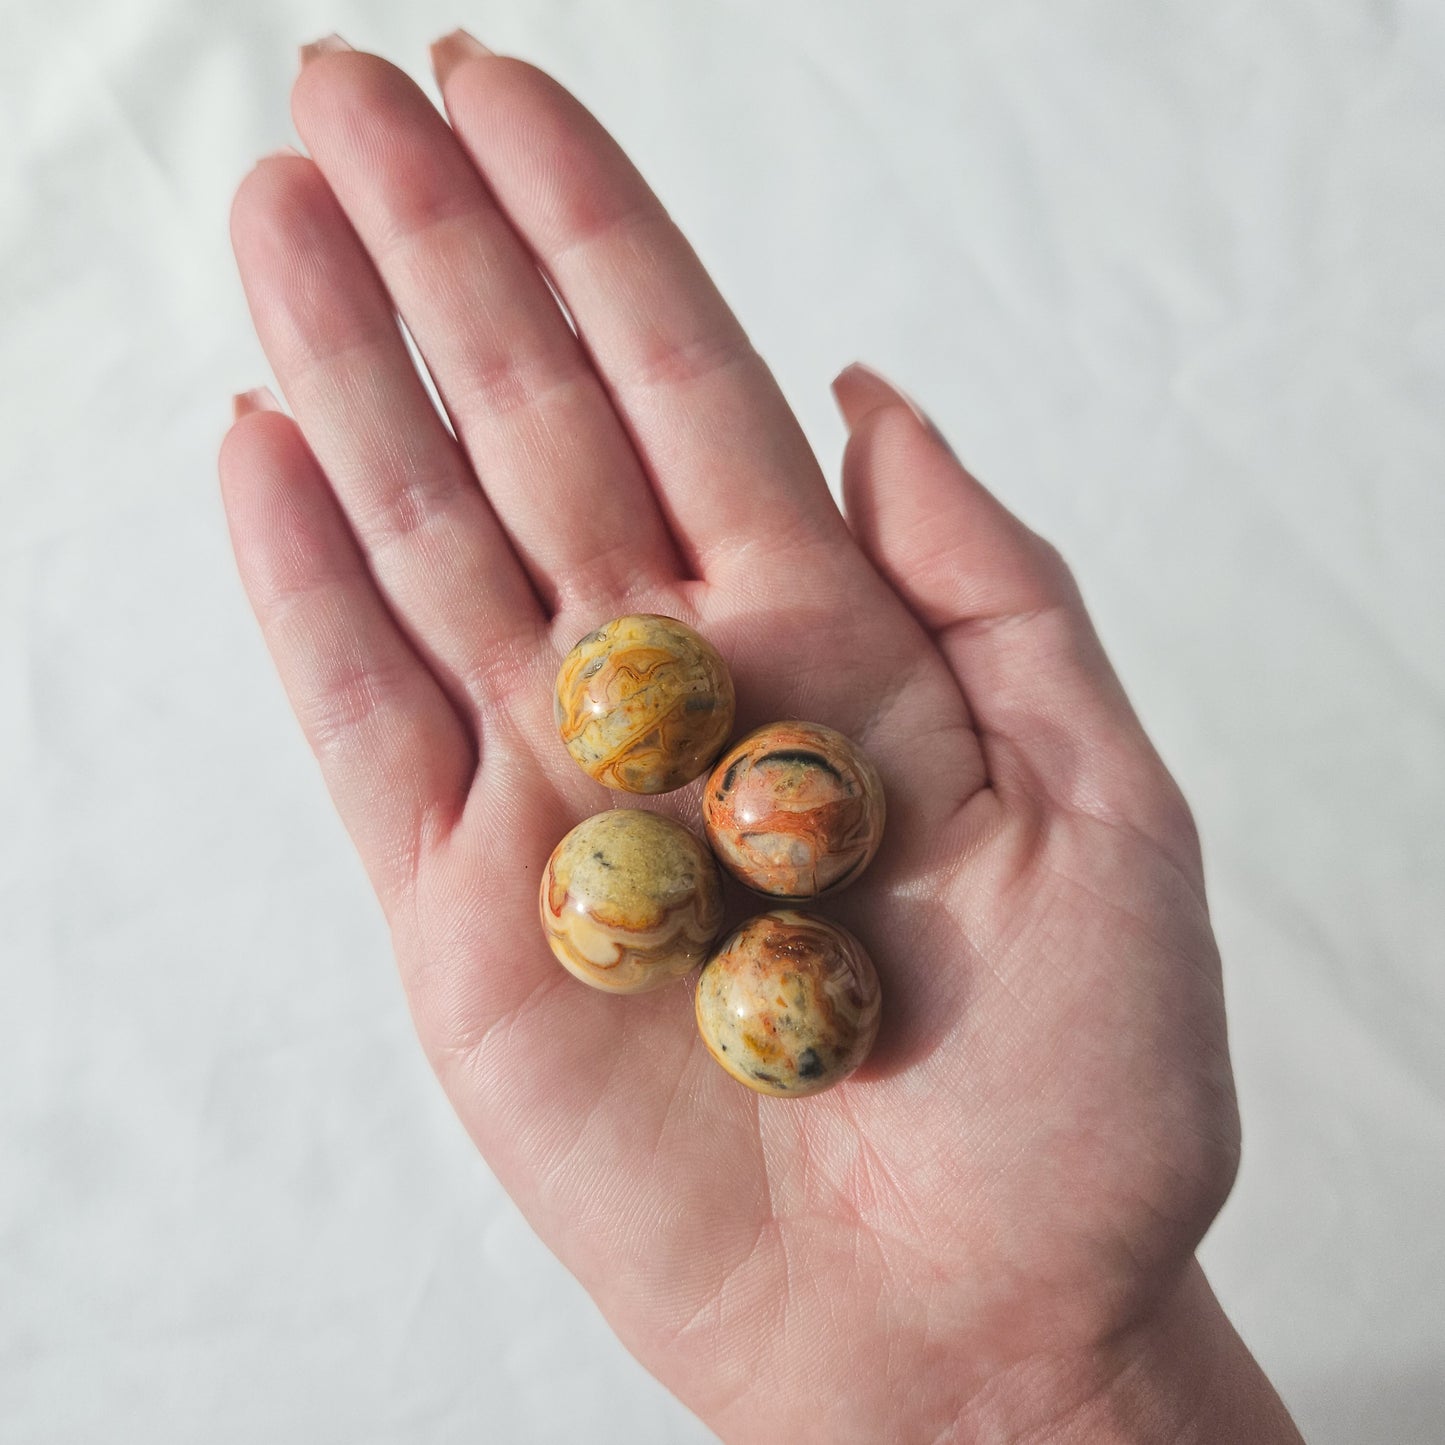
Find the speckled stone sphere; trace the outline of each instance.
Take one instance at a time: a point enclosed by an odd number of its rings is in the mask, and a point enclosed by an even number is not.
[[[562,662],[555,688],[555,716],[559,733],[571,756],[589,775],[606,786],[637,794],[654,794],[678,788],[704,773],[725,743],[734,723],[735,697],[731,675],[716,649],[678,619],[639,613],[612,620],[581,639]]]
[[[738,741],[716,764],[704,788],[703,809],[708,840],[723,866],[745,885],[768,896],[793,899],[810,898],[838,890],[856,878],[873,858],[884,834],[885,802],[881,781],[871,761],[842,733],[822,725],[797,720],[766,724]]]
[[[557,845],[546,866],[540,891],[541,918],[547,941],[555,957],[580,980],[602,990],[615,993],[640,993],[666,985],[704,961],[722,922],[721,880],[714,862],[700,838],[670,818],[639,810],[621,809],[597,814],[574,827]]]
[[[831,1087],[856,1069],[873,1046],[881,1014],[881,989],[873,963],[859,941],[844,928],[816,915],[777,909],[752,918],[727,938],[701,972],[694,999],[698,1029],[713,1058],[734,1078],[759,1093],[786,1096],[810,1095]]]

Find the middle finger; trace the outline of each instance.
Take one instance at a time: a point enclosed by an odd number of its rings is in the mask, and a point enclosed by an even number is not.
[[[678,554],[635,453],[587,357],[532,258],[500,213],[449,126],[410,77],[384,59],[364,52],[331,50],[306,63],[292,93],[293,113],[299,132],[367,249],[414,337],[474,468],[542,597],[554,609],[611,599],[677,579]]]

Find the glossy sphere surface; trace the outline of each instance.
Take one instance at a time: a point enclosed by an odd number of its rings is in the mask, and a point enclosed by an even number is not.
[[[809,898],[841,888],[857,876],[875,855],[883,834],[885,805],[881,781],[872,763],[845,735],[823,725],[794,721],[770,723],[744,737],[716,764],[702,796],[708,841],[724,866],[743,883],[759,892],[779,898]]]
[[[735,697],[731,675],[717,651],[693,630],[677,620],[658,615],[638,614],[617,618],[582,638],[563,661],[556,683],[555,716],[560,735],[572,757],[590,776],[607,786],[632,793],[653,794],[678,788],[703,773],[726,742],[734,721]]]
[[[842,927],[816,915],[778,909],[753,918],[731,935],[702,969],[696,992],[695,1007],[699,1031],[711,1054],[731,1076],[755,1091],[772,1095],[799,1096],[821,1092],[850,1074],[865,1059],[876,1037],[881,1009],[880,985],[874,966],[860,942]]]
[[[611,993],[638,993],[664,986],[705,960],[722,920],[721,882],[717,868],[702,841],[682,825],[666,817],[637,810],[615,810],[595,815],[576,826],[562,839],[546,864],[540,892],[541,917],[547,941],[557,959],[581,981]]]

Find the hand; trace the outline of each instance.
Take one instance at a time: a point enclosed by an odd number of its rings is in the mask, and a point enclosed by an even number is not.
[[[310,154],[268,157],[241,182],[232,211],[233,242],[254,322],[296,421],[262,403],[226,435],[219,466],[238,565],[286,688],[387,915],[418,1034],[459,1115],[507,1190],[642,1362],[724,1437],[859,1441],[1134,1437],[1121,1421],[1185,1429],[1227,1386],[1253,1409],[1250,1439],[1295,1437],[1210,1296],[1192,1253],[1233,1183],[1240,1144],[1220,982],[1191,815],[1123,696],[1060,557],[979,486],[902,396],[866,369],[847,369],[834,387],[851,432],[844,468],[846,523],[783,396],[688,245],[613,140],[556,81],[457,34],[435,48],[450,126],[406,75],[377,56],[329,46],[303,67],[292,114]],[[539,871],[563,832],[613,800],[569,761],[551,723],[551,687],[561,655],[600,620],[632,610],[677,615],[717,644],[737,678],[740,729],[794,715],[843,729],[878,762],[890,806],[886,843],[866,876],[828,908],[871,947],[884,983],[884,1024],[874,1056],[849,1082],[807,1102],[758,1097],[722,1074],[695,1035],[687,986],[627,999],[586,990],[552,961],[536,918]],[[457,440],[434,410],[393,319],[396,308],[425,358]],[[696,787],[657,803],[696,822]]]

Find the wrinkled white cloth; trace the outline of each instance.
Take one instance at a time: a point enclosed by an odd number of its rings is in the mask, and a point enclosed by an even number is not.
[[[510,0],[473,11],[340,0],[329,7],[78,0],[6,9],[0,65],[0,820],[0,1438],[8,1443],[702,1441],[712,1437],[632,1361],[475,1157],[414,1044],[379,913],[283,699],[234,574],[217,493],[214,457],[234,392],[268,380],[227,245],[228,200],[251,159],[287,139],[295,43],[333,27],[425,76],[425,42],[459,23],[567,81],[629,148],[714,271],[835,475],[843,438],[826,382],[850,358],[867,358],[915,394],[973,469],[1070,558],[1127,688],[1198,813],[1221,946],[1246,1134],[1242,1178],[1202,1253],[1220,1297],[1316,1445],[1445,1438],[1445,1036],[1445,11],[1422,0],[1232,0],[1206,7],[1001,0],[814,3]]]

